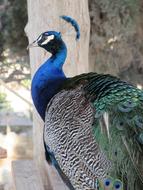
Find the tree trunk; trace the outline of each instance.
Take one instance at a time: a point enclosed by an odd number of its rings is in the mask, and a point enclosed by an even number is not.
[[[88,8],[88,0],[51,0],[27,0],[28,8],[28,23],[25,30],[29,39],[29,43],[35,40],[42,32],[51,30],[60,31],[67,45],[68,50],[68,54],[64,68],[64,70],[67,76],[73,76],[85,72],[89,72],[90,68],[88,61],[89,33],[90,29],[89,15]],[[44,183],[46,183],[46,176],[44,179],[45,173],[44,168],[44,161],[43,136],[43,123],[38,115],[34,109],[34,122],[33,133],[34,153],[34,157],[39,165],[41,169],[41,174],[43,178]],[[42,64],[50,55],[41,48],[31,48],[30,51],[30,58],[31,70],[32,76],[38,68],[40,64]],[[76,19],[80,26],[81,34],[81,38],[78,43],[75,39],[75,32],[73,28],[67,23],[59,18],[60,15],[68,15]]]

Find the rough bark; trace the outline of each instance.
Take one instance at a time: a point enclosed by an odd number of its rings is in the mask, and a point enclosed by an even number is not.
[[[138,84],[143,85],[142,79],[143,71],[143,50],[142,45],[143,33],[142,14],[143,4],[141,0],[137,1],[116,1],[112,0],[108,1],[102,0],[89,0],[89,8],[91,24],[90,42],[89,53],[89,61],[93,71],[100,73],[109,73],[113,75],[116,75],[125,80],[133,83],[136,85]]]
[[[68,51],[68,55],[65,66],[64,65],[64,70],[67,76],[72,76],[80,73],[87,72],[91,69],[88,63],[88,57],[89,35],[90,27],[88,7],[88,0],[82,0],[79,1],[75,0],[41,0],[43,1],[35,0],[28,0],[28,23],[25,29],[30,42],[34,41],[38,36],[40,34],[45,31],[52,30],[60,31],[62,34],[65,41],[67,45]],[[43,141],[43,123],[35,110],[34,113],[34,125],[33,129],[34,149],[34,157],[38,162],[41,168],[41,171],[44,171],[44,167],[43,162],[44,158]],[[50,55],[40,48],[34,48],[30,50],[30,58],[31,70],[32,76],[38,68],[44,61]],[[75,42],[75,32],[69,24],[64,21],[59,18],[60,15],[68,15],[76,19],[80,26],[81,30],[81,38],[79,42]],[[44,173],[42,172],[44,183],[46,183],[46,177],[44,180]]]

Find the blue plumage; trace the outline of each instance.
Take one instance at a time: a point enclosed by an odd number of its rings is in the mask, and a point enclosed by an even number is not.
[[[56,37],[55,36],[57,43],[57,49],[53,49],[49,47],[48,51],[52,51],[53,54],[50,59],[49,59],[42,65],[40,67],[35,74],[32,81],[32,88],[31,86],[32,97],[34,104],[38,112],[43,120],[45,119],[45,113],[47,105],[49,101],[53,96],[54,94],[58,92],[58,89],[59,87],[66,78],[64,73],[63,72],[62,67],[66,58],[67,54],[67,49],[64,43],[64,42],[59,44],[57,40],[61,40],[60,36]],[[49,36],[54,35],[54,36],[60,34],[51,31],[49,32],[45,32],[42,36],[44,39],[45,41],[45,35],[48,39]],[[39,41],[37,43],[42,44],[43,40],[41,37],[38,37]],[[42,47],[47,50],[47,47],[45,43]],[[51,44],[52,47],[52,42],[50,42]],[[56,42],[54,42],[55,43],[56,45]],[[44,38],[43,36],[44,34]]]
[[[54,94],[58,92],[58,89],[62,82],[66,80],[66,78],[62,70],[62,67],[66,57],[66,46],[64,50],[65,51],[58,52],[57,58],[53,56],[45,62],[38,70],[35,74],[32,81],[32,88],[31,86],[32,94],[32,98],[35,106],[42,119],[45,120],[45,113],[47,105],[49,101],[53,96]]]
[[[72,18],[68,16],[62,15],[63,16],[59,16],[67,22],[71,23],[71,24],[74,28],[77,34],[76,35],[76,39],[77,41],[80,37],[80,29],[78,23]]]
[[[36,43],[41,47],[52,54],[51,58],[46,61],[38,70],[35,74],[32,81],[32,87],[31,89],[33,101],[36,108],[42,119],[45,120],[45,113],[47,105],[49,101],[53,96],[55,94],[58,92],[59,88],[66,79],[66,77],[64,73],[63,72],[62,67],[65,61],[67,54],[67,50],[66,46],[61,37],[61,33],[60,32],[52,31],[47,31],[43,33],[31,44],[34,44]],[[77,33],[76,35],[76,39],[79,39],[80,35],[80,30],[78,25],[76,21],[73,19],[67,16],[62,16],[60,17],[70,23],[75,29]]]
[[[46,154],[46,159],[56,167],[62,178],[71,190],[98,190],[123,190],[123,186],[131,190],[140,190],[138,187],[138,181],[143,184],[143,177],[140,171],[141,158],[143,151],[143,111],[142,107],[143,103],[143,91],[140,90],[113,76],[94,73],[83,74],[72,78],[66,78],[62,68],[67,55],[67,49],[60,32],[50,31],[46,31],[39,36],[32,44],[36,44],[52,54],[52,56],[38,69],[33,78],[32,83],[32,96],[34,104],[41,117],[45,122],[44,133],[44,143]],[[60,17],[73,26],[76,32],[76,39],[79,39],[80,35],[79,26],[75,20],[67,16]],[[108,175],[113,178],[108,177]],[[122,180],[121,182],[118,178]]]

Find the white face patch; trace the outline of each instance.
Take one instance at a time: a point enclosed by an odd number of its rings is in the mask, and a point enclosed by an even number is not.
[[[46,40],[42,42],[41,45],[45,45],[46,44],[50,41],[54,39],[54,35],[51,35],[46,38],[48,39],[44,39]]]
[[[42,35],[40,35],[37,40],[37,42],[41,40],[42,39]]]

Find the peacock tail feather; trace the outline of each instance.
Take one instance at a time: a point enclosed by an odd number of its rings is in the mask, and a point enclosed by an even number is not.
[[[125,189],[128,187],[130,190],[135,189],[134,185],[138,179],[143,183],[143,175],[140,169],[140,161],[143,155],[142,143],[143,125],[143,92],[135,87],[112,76],[108,75],[96,75],[94,79],[91,80],[85,88],[92,98],[95,97],[93,104],[96,110],[95,117],[95,123],[93,129],[94,135],[96,140],[101,148],[101,149],[105,151],[108,158],[112,163],[112,169],[109,171],[111,176],[115,178],[119,178],[123,181],[125,185]]]
[[[124,184],[124,189],[127,189],[127,187],[131,190],[137,189],[137,186],[134,184],[143,183],[143,169],[142,165],[143,149],[142,145],[143,143],[143,91],[137,88],[132,85],[122,81],[120,79],[110,75],[106,75],[93,73],[89,73],[74,77],[71,81],[67,81],[68,85],[67,89],[70,88],[75,88],[76,85],[83,84],[83,88],[85,97],[90,101],[95,111],[94,120],[92,127],[94,136],[96,141],[103,152],[105,152],[112,165],[111,169],[107,172],[113,177],[121,180]]]
[[[98,180],[97,182],[98,186],[97,184],[97,190],[123,190],[123,186],[122,181],[121,181],[117,179],[113,179],[112,177],[108,177],[103,180],[101,181]]]

